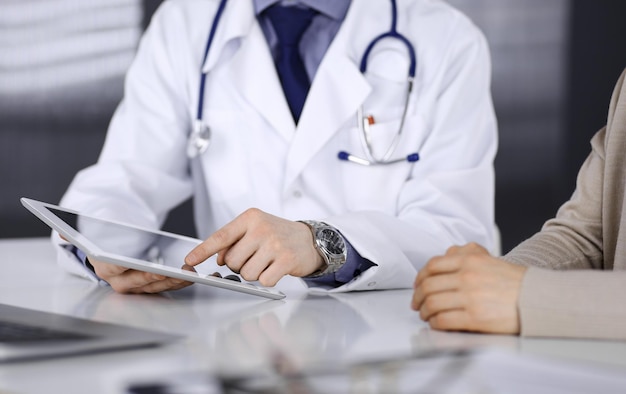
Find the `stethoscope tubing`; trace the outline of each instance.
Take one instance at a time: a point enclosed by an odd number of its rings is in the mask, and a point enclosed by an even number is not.
[[[406,37],[397,31],[397,5],[396,0],[390,0],[392,7],[392,20],[390,30],[387,32],[383,33],[376,37],[370,42],[362,56],[359,68],[361,73],[364,74],[367,70],[367,59],[374,46],[380,41],[385,38],[392,38],[399,39],[406,47],[409,53],[410,62],[408,74],[410,80],[413,80],[415,76],[417,65],[417,61],[414,47]]]
[[[365,129],[370,124],[366,126],[363,116],[363,106],[358,107],[357,118],[363,149],[369,159],[364,159],[344,151],[338,152],[338,159],[366,166],[394,164],[405,161],[414,162],[419,161],[419,154],[415,152],[403,158],[390,160],[391,156],[397,147],[403,130],[417,65],[415,50],[409,40],[397,31],[397,5],[396,0],[390,0],[392,7],[392,21],[390,30],[376,37],[367,47],[362,57],[359,68],[363,75],[367,70],[367,60],[371,51],[378,42],[386,38],[392,38],[400,40],[408,50],[410,61],[408,76],[408,85],[407,94],[399,128],[392,142],[380,161],[374,157],[369,131]],[[189,140],[187,154],[191,159],[207,151],[211,138],[211,131],[209,127],[203,124],[203,118],[204,96],[207,73],[202,69],[206,60],[226,5],[227,0],[220,0],[209,34],[205,48],[201,65],[198,98],[198,104],[195,121],[193,125],[192,135]]]
[[[203,71],[204,63],[205,63],[217,29],[227,2],[227,0],[221,0],[215,15],[214,20],[212,24],[205,48],[200,73],[201,74],[200,81],[198,103],[196,121],[201,123],[203,116],[203,111],[204,97],[205,85],[207,73]]]
[[[357,110],[357,125],[359,129],[361,143],[363,150],[367,157],[366,159],[344,151],[338,152],[338,159],[345,161],[349,161],[353,163],[368,166],[394,164],[406,161],[412,163],[419,160],[419,154],[416,152],[408,155],[404,158],[394,159],[390,159],[392,154],[396,151],[398,145],[403,131],[417,66],[417,61],[414,47],[406,37],[397,31],[397,5],[396,0],[391,0],[392,10],[392,18],[390,30],[374,38],[367,47],[361,59],[359,68],[361,73],[365,74],[367,70],[367,61],[371,52],[377,43],[386,38],[391,38],[400,40],[404,45],[408,52],[410,61],[407,79],[408,84],[403,111],[401,117],[399,128],[388,148],[386,150],[381,159],[377,159],[374,155],[370,135],[370,126],[368,118],[363,115],[363,106],[359,106]]]

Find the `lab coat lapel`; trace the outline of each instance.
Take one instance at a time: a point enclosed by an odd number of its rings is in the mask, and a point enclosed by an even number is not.
[[[292,139],[296,127],[281,86],[267,42],[259,25],[254,23],[250,35],[245,39],[230,68],[230,73],[238,89],[248,102],[288,141]]]
[[[228,3],[232,9],[227,6],[219,26],[213,46],[217,49],[211,49],[203,68],[205,70],[210,70],[224,53],[223,49],[234,43],[238,46],[228,63],[228,77],[242,97],[271,124],[274,129],[288,141],[292,140],[295,129],[295,125],[281,87],[280,83],[266,39],[256,19],[251,1],[232,1]]]
[[[371,91],[371,86],[360,72],[354,59],[350,58],[349,54],[354,52],[350,38],[355,27],[355,19],[358,15],[352,10],[356,4],[352,4],[344,22],[330,46],[320,65],[313,81],[303,109],[287,160],[286,177],[284,186],[286,191],[308,163],[345,124],[353,119],[357,109],[365,100]]]

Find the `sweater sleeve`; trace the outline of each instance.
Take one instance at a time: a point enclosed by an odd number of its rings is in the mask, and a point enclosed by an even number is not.
[[[623,146],[626,140],[626,87],[624,83],[625,71],[616,85],[609,111],[607,126],[597,133],[591,141],[592,151],[579,171],[576,188],[571,198],[559,210],[556,217],[545,224],[541,231],[512,250],[504,259],[515,264],[530,266],[523,279],[518,303],[522,336],[594,338],[626,340],[626,273],[624,262],[625,254],[620,245],[623,239],[619,228],[623,228],[624,174]]]
[[[535,337],[560,337],[610,339],[626,340],[626,271],[609,271],[575,270],[564,272],[534,268],[528,269],[524,278],[519,300],[519,310],[522,336]]]
[[[604,147],[605,129],[601,129],[591,140],[592,151],[580,169],[577,179],[576,189],[569,201],[561,206],[555,218],[546,222],[541,231],[519,245],[506,255],[504,259],[515,264],[548,268],[556,270],[577,269],[601,269],[603,264],[602,219],[602,196],[604,172]]]

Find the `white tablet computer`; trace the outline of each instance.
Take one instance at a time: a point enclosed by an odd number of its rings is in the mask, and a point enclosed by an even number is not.
[[[149,272],[175,278],[272,299],[281,299],[286,296],[280,291],[244,282],[237,276],[232,277],[236,280],[209,275],[204,275],[193,271],[183,270],[184,256],[202,241],[200,240],[166,232],[150,230],[118,222],[100,219],[51,204],[26,198],[21,198],[22,204],[31,212],[50,227],[58,232],[92,259],[117,265],[132,269]]]

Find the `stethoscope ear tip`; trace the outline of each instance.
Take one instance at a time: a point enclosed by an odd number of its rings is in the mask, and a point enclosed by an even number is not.
[[[417,162],[419,159],[419,155],[418,153],[414,153],[407,156],[407,161],[410,162]]]
[[[344,151],[340,151],[339,153],[338,151],[338,159],[341,160],[345,161],[349,160],[349,159],[350,154]]]

